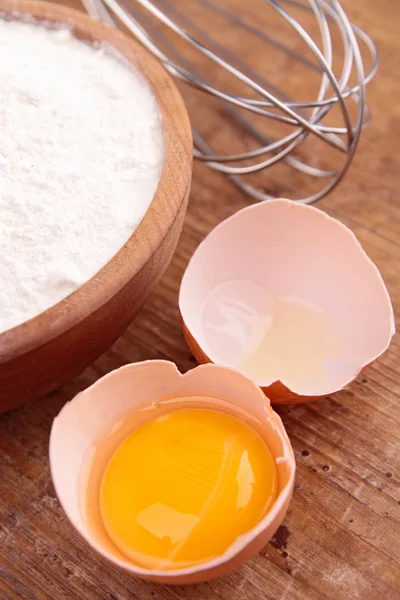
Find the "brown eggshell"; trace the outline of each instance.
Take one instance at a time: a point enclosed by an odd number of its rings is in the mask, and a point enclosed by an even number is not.
[[[185,338],[194,355],[202,363],[210,362],[238,368],[229,356],[229,342],[215,342],[213,347],[206,339],[202,320],[207,300],[218,286],[232,285],[232,293],[237,300],[245,292],[250,300],[253,288],[273,297],[295,297],[317,305],[329,316],[341,340],[340,356],[330,362],[326,377],[318,386],[310,383],[309,388],[300,390],[290,383],[290,377],[256,381],[273,403],[305,402],[338,391],[354,380],[363,368],[372,362],[386,350],[395,331],[393,311],[389,295],[378,269],[365,253],[354,234],[341,223],[314,207],[279,199],[252,205],[238,212],[217,226],[198,247],[190,261],[181,284],[179,303]]]
[[[186,584],[212,579],[237,568],[262,549],[276,531],[285,516],[293,491],[295,468],[293,451],[280,418],[272,409],[268,400],[254,383],[236,371],[212,364],[200,366],[182,375],[173,363],[165,361],[149,361],[125,366],[105,376],[65,405],[53,423],[50,441],[50,464],[54,486],[62,507],[74,527],[93,549],[114,564],[141,578],[166,583]],[[79,500],[82,496],[82,471],[86,459],[94,445],[98,444],[107,428],[111,428],[128,414],[145,409],[157,402],[163,411],[168,410],[162,403],[171,398],[183,398],[189,396],[214,397],[228,402],[239,411],[244,409],[262,422],[263,434],[276,461],[279,483],[279,493],[274,505],[261,521],[248,533],[239,537],[235,542],[221,557],[195,567],[178,570],[156,571],[141,568],[133,564],[117,551],[109,539],[94,536],[88,526]]]

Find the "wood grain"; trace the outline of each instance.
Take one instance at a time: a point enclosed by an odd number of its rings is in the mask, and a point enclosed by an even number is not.
[[[78,37],[91,42],[100,41],[111,44],[146,77],[156,96],[163,121],[165,148],[165,159],[158,188],[149,209],[139,226],[120,251],[90,280],[75,292],[46,311],[26,322],[0,334],[0,412],[41,396],[58,387],[89,365],[116,340],[132,321],[166,268],[175,249],[183,223],[190,188],[192,156],[190,125],[183,102],[172,81],[152,56],[122,34],[90,19],[86,15],[66,7],[33,1],[5,0],[0,2],[0,9],[5,6],[9,12],[13,8],[43,21],[68,23]]]
[[[81,542],[67,521],[55,499],[48,468],[48,437],[52,420],[65,402],[106,372],[128,362],[152,358],[169,358],[183,371],[195,365],[182,336],[177,303],[179,283],[189,257],[205,234],[223,219],[250,202],[221,176],[197,164],[183,233],[169,269],[133,324],[110,349],[80,376],[45,398],[0,416],[0,599],[36,600],[398,600],[400,596],[400,516],[399,463],[400,339],[397,333],[389,350],[345,391],[315,403],[277,408],[291,439],[298,466],[294,497],[284,524],[262,553],[240,570],[214,582],[188,587],[165,587],[134,580],[104,563]],[[397,148],[400,132],[400,94],[399,39],[400,5],[390,0],[343,0],[343,6],[355,22],[369,31],[379,46],[381,61],[379,73],[368,89],[368,100],[373,112],[373,123],[364,133],[355,162],[343,184],[317,205],[350,226],[381,270],[393,299],[397,321],[400,315],[400,210],[398,191],[400,164]],[[221,114],[204,113],[202,102],[189,98],[188,105],[196,108],[205,128],[229,147],[238,141]],[[310,184],[292,172],[286,176],[272,170],[265,175],[265,186],[277,195],[294,196]],[[251,57],[261,66],[265,55],[256,47]],[[303,97],[308,91],[308,80],[298,83]],[[241,10],[252,10],[253,2],[241,3]],[[233,33],[228,30],[220,32],[228,42]],[[252,53],[247,44],[242,57]],[[280,34],[279,23],[273,24],[274,31]]]

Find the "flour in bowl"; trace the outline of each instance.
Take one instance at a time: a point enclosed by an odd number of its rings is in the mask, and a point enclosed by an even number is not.
[[[153,94],[142,78],[121,60],[103,48],[95,48],[77,40],[65,29],[51,30],[40,25],[0,19],[0,122],[0,333],[40,313],[71,293],[101,269],[124,244],[141,221],[151,202],[159,181],[163,160],[163,139],[160,114]]]

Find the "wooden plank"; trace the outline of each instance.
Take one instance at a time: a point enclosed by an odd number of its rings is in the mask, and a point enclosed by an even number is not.
[[[218,174],[196,164],[190,205],[179,247],[166,274],[133,325],[95,364],[56,392],[29,405],[0,416],[0,599],[47,600],[354,600],[400,599],[400,508],[399,477],[400,435],[398,406],[400,398],[400,340],[397,334],[388,352],[343,392],[315,403],[277,408],[290,435],[298,466],[294,498],[284,525],[263,552],[238,571],[216,581],[189,587],[158,586],[133,579],[102,561],[79,539],[67,521],[55,497],[48,468],[48,438],[52,421],[65,402],[105,373],[128,362],[152,358],[169,358],[184,372],[195,365],[181,333],[177,303],[179,285],[184,269],[196,246],[215,225],[250,201]],[[373,110],[374,122],[365,132],[355,162],[345,181],[318,205],[348,225],[356,234],[368,253],[380,268],[393,299],[397,321],[400,309],[400,207],[398,196],[400,110],[396,100],[400,95],[399,39],[400,5],[389,0],[346,1],[342,2],[352,18],[371,33],[379,45],[382,63],[379,74],[368,90],[368,99]],[[188,101],[205,121],[205,128],[225,147],[247,146],[249,140],[231,127],[226,116],[212,113],[193,96]],[[263,175],[266,189],[285,195],[310,190],[308,180],[280,167]],[[290,64],[282,56],[276,64],[266,64],[265,72],[275,84],[283,84]],[[262,65],[265,58],[261,46],[244,47],[241,59]],[[259,25],[291,41],[289,30],[263,16]],[[228,4],[254,15],[263,2],[245,3],[233,0]],[[308,81],[291,72],[300,95],[307,94]],[[237,44],[238,32],[235,28],[221,32],[228,44]],[[196,16],[199,25],[206,25],[200,12]]]

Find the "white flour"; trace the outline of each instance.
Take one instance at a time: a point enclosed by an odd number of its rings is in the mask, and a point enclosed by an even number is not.
[[[124,244],[142,219],[152,200],[159,180],[163,159],[163,141],[160,117],[153,94],[140,77],[126,65],[101,49],[95,49],[71,37],[67,30],[52,31],[37,25],[0,20],[0,183],[0,332],[31,318],[69,294],[95,274]]]

